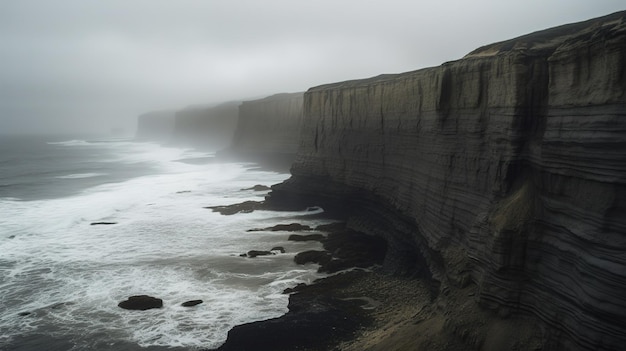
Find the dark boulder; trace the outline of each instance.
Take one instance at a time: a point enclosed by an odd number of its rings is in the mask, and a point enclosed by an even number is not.
[[[118,307],[125,309],[132,310],[146,310],[156,308],[162,308],[163,304],[162,299],[157,298],[146,295],[140,295],[136,296],[131,296],[126,300],[119,303]]]
[[[181,304],[181,306],[186,307],[190,307],[198,305],[203,303],[203,300],[197,299],[199,300],[193,300],[187,301]]]
[[[253,258],[259,256],[263,256],[271,255],[275,254],[270,251],[251,250],[247,252],[247,257]]]
[[[277,251],[281,253],[285,253],[286,251],[283,246],[279,246],[277,247],[273,247],[270,251],[274,252]]]
[[[117,224],[117,222],[93,222],[89,225],[112,225]]]

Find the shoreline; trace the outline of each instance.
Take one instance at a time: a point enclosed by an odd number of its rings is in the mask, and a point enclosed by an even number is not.
[[[478,294],[477,284],[470,283],[461,288],[436,290],[428,279],[415,274],[390,274],[382,265],[387,250],[380,250],[380,238],[355,231],[347,227],[345,221],[312,229],[328,232],[328,237],[321,239],[329,259],[318,260],[325,255],[313,255],[314,259],[306,262],[320,263],[320,271],[332,274],[307,285],[301,285],[283,292],[289,295],[288,312],[281,317],[239,325],[229,330],[226,342],[218,348],[204,351],[291,351],[295,350],[310,351],[330,350],[334,351],[447,350],[541,350],[547,344],[536,318],[512,311],[508,313],[498,313],[481,308],[475,298]],[[253,205],[245,203],[217,207],[212,209],[225,215],[268,208],[267,204],[259,202]],[[297,229],[297,222],[289,225]],[[327,218],[338,219],[327,213]]]

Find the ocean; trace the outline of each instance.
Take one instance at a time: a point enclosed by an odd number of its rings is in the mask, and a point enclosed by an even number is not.
[[[224,216],[203,207],[231,204],[249,200],[262,200],[268,191],[241,190],[258,184],[271,185],[285,180],[289,174],[266,171],[250,163],[220,163],[213,161],[213,153],[117,138],[95,137],[0,137],[0,350],[191,350],[219,347],[225,340],[229,329],[236,325],[280,316],[287,311],[288,296],[280,293],[286,288],[320,278],[316,265],[297,266],[292,259],[297,252],[322,248],[319,243],[286,241],[289,233],[265,231],[251,232],[246,230],[294,222],[315,226],[326,222],[313,216],[321,211],[291,212],[260,211]],[[127,311],[116,305],[130,296],[145,294],[164,299],[164,308],[144,311]],[[245,259],[239,254],[252,250],[267,250],[282,245],[286,253]],[[180,306],[184,301],[202,299],[204,303],[190,308]],[[111,225],[90,225],[95,222],[115,222]]]

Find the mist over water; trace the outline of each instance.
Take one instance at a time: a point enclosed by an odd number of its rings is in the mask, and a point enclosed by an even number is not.
[[[286,288],[318,278],[315,265],[299,266],[292,262],[296,252],[319,247],[319,243],[288,242],[286,232],[245,232],[249,229],[296,221],[291,217],[319,213],[315,211],[299,213],[262,211],[225,217],[202,207],[236,203],[248,200],[261,200],[266,193],[243,190],[257,184],[271,185],[286,179],[289,175],[257,170],[253,164],[180,162],[186,159],[211,159],[211,154],[188,149],[166,148],[150,143],[137,143],[127,140],[72,140],[48,141],[32,146],[39,151],[28,157],[29,147],[19,150],[3,148],[0,157],[2,171],[0,193],[0,343],[2,350],[53,349],[134,350],[149,347],[212,348],[222,344],[230,328],[238,324],[280,316],[287,311],[288,296],[280,293]],[[128,311],[117,307],[117,303],[139,293],[164,299],[163,309],[143,311]],[[251,249],[268,250],[275,246],[285,246],[286,254],[248,259],[238,255]],[[203,299],[203,304],[190,308],[179,306],[183,301]],[[297,219],[302,223],[314,226],[323,223],[315,219]],[[116,222],[112,225],[90,225],[95,222]],[[42,163],[33,162],[34,154]]]

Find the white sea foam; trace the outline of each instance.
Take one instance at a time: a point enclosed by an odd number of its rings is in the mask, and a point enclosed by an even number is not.
[[[78,179],[95,177],[107,175],[106,173],[78,173],[76,174],[71,174],[62,176],[58,176],[54,178],[63,179]]]
[[[74,139],[74,140],[61,141],[57,142],[49,142],[46,144],[53,145],[73,146],[82,146],[91,145],[93,144],[84,140],[78,140]]]
[[[249,232],[245,230],[295,221],[289,217],[318,213],[314,211],[294,212],[256,211],[252,213],[223,216],[203,207],[262,199],[257,192],[240,190],[258,184],[270,185],[286,179],[286,174],[248,170],[241,164],[217,164],[197,165],[171,161],[190,155],[189,151],[142,144],[130,144],[126,148],[144,150],[143,156],[124,154],[119,161],[152,157],[147,149],[164,153],[152,159],[163,165],[162,173],[94,187],[70,198],[30,201],[0,198],[0,309],[0,344],[13,336],[31,331],[46,330],[58,336],[72,335],[77,349],[93,347],[100,334],[146,346],[216,347],[223,342],[229,329],[238,324],[280,316],[286,311],[287,297],[279,292],[301,282],[310,282],[319,277],[315,265],[296,266],[292,258],[296,252],[320,247],[318,243],[287,242],[288,232]],[[136,294],[148,294],[164,299],[165,308],[138,313],[117,308],[118,302]],[[268,250],[275,246],[284,246],[288,253],[252,259],[243,258],[238,255],[251,249]],[[200,298],[206,303],[190,308],[180,307],[181,302]],[[303,224],[316,225],[322,221],[297,219]],[[113,222],[113,225],[90,225],[94,222]],[[31,312],[29,316],[18,316],[23,312]]]

